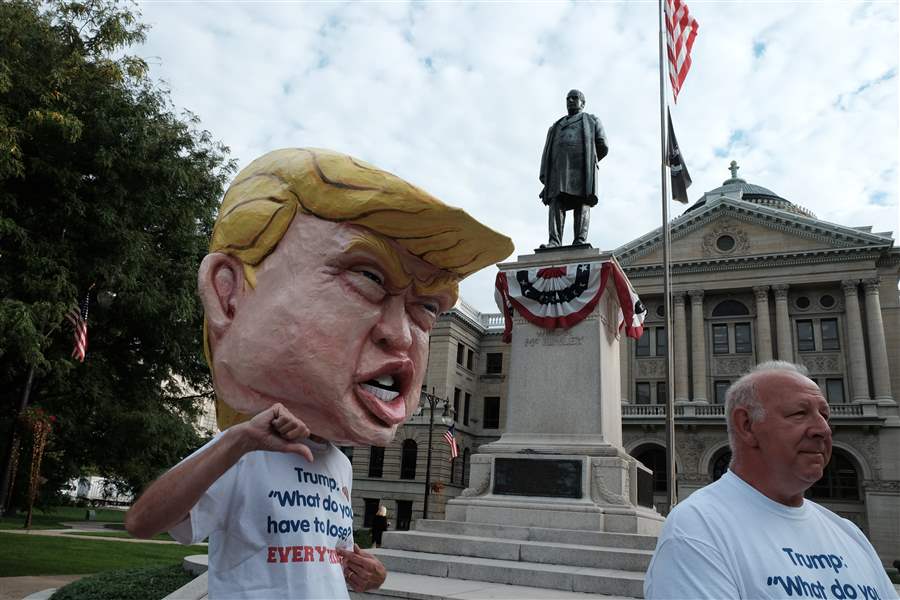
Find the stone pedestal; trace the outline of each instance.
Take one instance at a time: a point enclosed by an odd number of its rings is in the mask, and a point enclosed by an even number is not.
[[[614,280],[611,276],[597,306],[584,320],[569,329],[544,330],[516,314],[513,321],[505,434],[496,442],[482,446],[471,460],[470,487],[445,507],[447,520],[491,524],[656,535],[664,518],[652,509],[652,494],[639,493],[639,482],[648,482],[648,470],[625,452],[621,444],[621,425],[618,312]],[[597,262],[612,258],[594,249],[565,249],[518,257],[518,262],[499,265],[504,271]]]

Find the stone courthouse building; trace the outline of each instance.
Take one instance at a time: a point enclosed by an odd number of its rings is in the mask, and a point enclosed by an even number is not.
[[[807,494],[865,530],[887,565],[900,557],[900,297],[900,249],[894,247],[891,233],[824,222],[808,210],[763,187],[741,179],[733,162],[729,180],[708,192],[671,223],[677,490],[680,499],[721,476],[730,460],[722,401],[729,385],[754,364],[775,358],[805,364],[831,405],[834,451],[824,477]],[[509,347],[501,341],[502,320],[499,314],[480,314],[463,302],[442,317],[432,333],[426,387],[440,398],[434,414],[428,517],[442,519],[446,500],[459,495],[467,482],[470,455],[482,444],[498,439],[505,421]],[[666,342],[662,286],[662,235],[659,228],[613,251],[648,310],[644,336],[638,341],[621,338],[621,377],[623,441],[626,450],[653,470],[657,509],[666,513],[665,430]],[[367,525],[379,502],[387,506],[393,528],[403,529],[423,514],[430,410],[426,402],[420,413],[401,429],[391,448],[353,448],[355,512],[360,525]],[[459,446],[459,457],[450,462],[449,448],[442,435],[453,421]],[[563,385],[557,403],[565,411]]]

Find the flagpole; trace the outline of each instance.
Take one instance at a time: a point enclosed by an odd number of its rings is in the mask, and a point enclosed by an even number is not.
[[[670,511],[677,503],[676,479],[674,453],[675,437],[674,419],[673,338],[670,269],[670,233],[668,213],[668,154],[665,92],[666,88],[664,71],[665,59],[665,34],[663,0],[658,0],[660,109],[661,173],[663,249],[663,286],[665,329],[667,342],[666,347],[666,454],[668,503]]]

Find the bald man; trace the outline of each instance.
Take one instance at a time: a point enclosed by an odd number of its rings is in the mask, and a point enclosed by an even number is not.
[[[762,363],[732,385],[726,397],[727,426],[733,458],[729,469],[718,481],[699,490],[674,508],[666,521],[645,579],[644,598],[785,598],[789,597],[855,599],[897,598],[896,593],[873,547],[853,523],[804,498],[804,493],[822,477],[832,451],[829,406],[817,385],[807,377],[805,368],[783,361]]]

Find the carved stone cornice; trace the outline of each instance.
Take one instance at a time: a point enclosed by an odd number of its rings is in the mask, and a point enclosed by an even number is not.
[[[776,284],[772,285],[772,289],[774,293],[776,301],[787,301],[788,296],[789,284]]]
[[[757,302],[768,302],[768,292],[769,288],[768,284],[763,286],[755,286],[752,288]]]
[[[846,297],[851,295],[856,296],[858,290],[858,286],[859,280],[841,280],[841,286]]]

